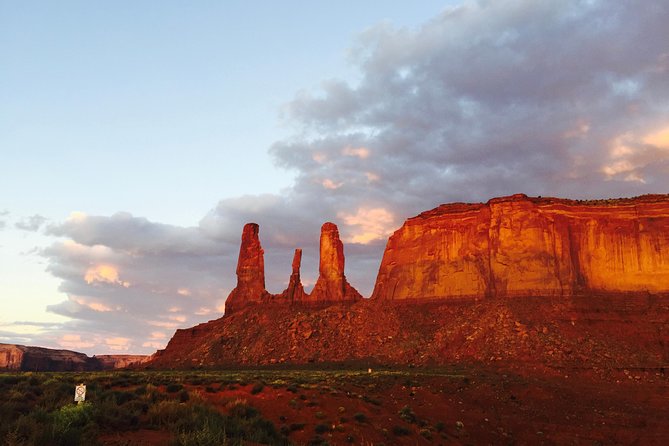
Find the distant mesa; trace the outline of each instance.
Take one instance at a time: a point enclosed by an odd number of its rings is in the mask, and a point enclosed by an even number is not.
[[[10,344],[0,344],[0,370],[27,371],[93,371],[117,369],[137,366],[146,362],[151,358],[147,355],[98,355],[90,357],[82,353],[66,350]]]

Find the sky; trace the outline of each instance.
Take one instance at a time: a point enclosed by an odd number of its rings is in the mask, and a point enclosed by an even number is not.
[[[280,293],[288,283],[293,249],[304,248],[302,279],[308,291],[317,277],[319,229],[326,220],[337,224],[345,244],[347,279],[366,297],[371,292],[387,238],[407,218],[446,202],[478,202],[513,193],[574,198],[603,198],[669,193],[669,3],[656,1],[532,0],[273,2],[269,1],[19,2],[0,0],[0,342],[70,349],[91,354],[149,354],[165,346],[175,330],[222,316],[226,297],[235,284],[235,267],[243,223],[259,222],[269,292]]]

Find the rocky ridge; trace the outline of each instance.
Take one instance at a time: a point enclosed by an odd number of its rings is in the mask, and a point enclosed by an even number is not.
[[[650,195],[631,199],[580,201],[514,195],[476,204],[446,204],[409,219],[389,238],[371,300],[362,298],[345,280],[343,250],[335,224],[327,223],[322,228],[319,280],[310,296],[304,293],[299,277],[301,251],[296,251],[288,290],[274,297],[264,290],[264,271],[254,270],[252,287],[238,268],[238,287],[231,293],[232,303],[223,318],[176,332],[165,350],[157,352],[148,366],[172,368],[322,362],[353,362],[396,364],[441,364],[459,361],[499,361],[511,364],[539,363],[559,367],[664,367],[669,365],[669,217],[669,195]],[[239,265],[245,265],[262,254],[256,228],[243,234]],[[243,295],[242,289],[253,289],[253,295]],[[305,305],[315,302],[327,303],[319,306]]]

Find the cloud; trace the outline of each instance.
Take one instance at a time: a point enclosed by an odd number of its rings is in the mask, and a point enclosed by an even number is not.
[[[448,201],[484,201],[492,197],[522,192],[533,195],[597,198],[668,192],[669,182],[669,4],[651,1],[561,1],[499,0],[469,1],[445,11],[416,29],[398,28],[383,22],[362,32],[349,52],[349,61],[358,74],[356,81],[326,80],[319,89],[300,91],[282,110],[284,120],[295,133],[274,143],[269,151],[277,166],[295,172],[295,183],[279,195],[267,194],[222,199],[195,227],[176,227],[119,212],[109,217],[74,214],[65,222],[47,227],[47,234],[63,238],[45,251],[51,273],[60,279],[68,300],[49,307],[53,312],[73,318],[69,326],[90,334],[100,349],[148,352],[166,341],[155,336],[220,315],[225,297],[234,284],[234,271],[242,224],[252,221],[260,224],[269,291],[280,292],[288,280],[293,248],[304,247],[303,282],[313,283],[317,274],[319,229],[324,220],[336,222],[344,239],[348,280],[365,294],[370,294],[388,232],[398,228],[404,219]]]
[[[18,229],[35,232],[39,230],[46,221],[47,223],[47,218],[37,214],[23,219],[22,219],[14,225]]]
[[[203,316],[220,314],[215,309],[220,306],[235,283],[234,267],[239,247],[239,232],[234,243],[210,236],[200,227],[180,227],[158,223],[124,213],[119,213],[106,217],[75,213],[61,224],[51,224],[46,233],[61,239],[42,251],[48,262],[48,271],[62,281],[59,289],[68,296],[64,301],[48,306],[48,311],[70,318],[67,328],[70,332],[78,332],[94,345],[85,348],[92,353],[127,351],[150,354],[158,343],[166,344],[168,339],[155,337],[156,327],[170,330],[170,336],[175,328],[193,325],[206,320]],[[62,345],[61,340],[42,335],[49,345]]]

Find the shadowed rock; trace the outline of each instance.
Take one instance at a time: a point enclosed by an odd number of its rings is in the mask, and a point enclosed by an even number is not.
[[[301,282],[300,271],[302,254],[302,250],[298,248],[295,251],[292,263],[292,271],[287,289],[281,294],[281,299],[287,299],[290,303],[303,300],[305,296],[303,286]]]

